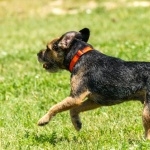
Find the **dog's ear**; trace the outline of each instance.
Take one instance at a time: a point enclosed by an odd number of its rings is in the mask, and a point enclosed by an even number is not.
[[[59,47],[61,47],[63,49],[68,49],[70,47],[71,43],[75,38],[80,39],[82,39],[82,37],[80,33],[81,32],[70,31],[72,32],[68,32],[61,37],[59,43]]]
[[[83,29],[78,32],[80,32],[82,36],[82,40],[85,42],[87,42],[89,38],[90,34],[90,30],[87,28],[83,28]]]
[[[80,32],[72,31],[68,32],[61,37],[59,43],[59,45],[57,45],[63,49],[68,49],[70,46],[72,42],[75,38],[83,41],[86,42],[88,41],[90,34],[90,30],[87,28],[85,28],[79,31]]]

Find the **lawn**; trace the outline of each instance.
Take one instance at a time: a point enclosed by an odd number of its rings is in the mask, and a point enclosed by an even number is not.
[[[119,57],[122,59],[127,60],[150,61],[150,5],[149,1],[143,3],[136,1],[123,1],[119,0],[115,1],[104,1],[100,0],[87,2],[86,0],[78,1],[69,0],[64,2],[60,0],[38,0],[27,1],[11,0],[0,0],[0,149],[5,150],[63,150],[100,150],[147,150],[150,146],[150,142],[144,139],[143,129],[141,116],[143,107],[140,102],[129,102],[114,106],[98,109],[81,114],[83,129],[79,132],[75,131],[71,123],[68,111],[57,115],[47,126],[41,127],[36,126],[38,119],[53,105],[65,98],[70,93],[70,85],[69,81],[70,73],[66,71],[61,71],[54,74],[46,72],[38,62],[36,53],[41,49],[45,47],[46,43],[50,40],[59,36],[68,31],[73,30],[77,31],[87,26],[91,31],[91,36],[88,42],[102,52],[111,56]]]

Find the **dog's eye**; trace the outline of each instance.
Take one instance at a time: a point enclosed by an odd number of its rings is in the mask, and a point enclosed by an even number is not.
[[[46,51],[49,51],[50,50],[48,46],[46,47]]]
[[[57,43],[54,43],[52,49],[56,51],[58,50],[58,46]]]

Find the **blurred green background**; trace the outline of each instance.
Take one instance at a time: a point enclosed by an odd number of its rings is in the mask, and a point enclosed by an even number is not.
[[[38,120],[51,106],[65,98],[69,93],[70,89],[70,85],[69,81],[70,73],[66,71],[62,71],[54,74],[47,73],[38,62],[36,54],[41,49],[52,39],[60,36],[64,33],[71,30],[77,31],[87,26],[91,31],[89,42],[95,48],[108,55],[114,56],[129,61],[133,60],[140,61],[150,61],[150,1],[134,0],[81,0],[23,0],[0,0],[0,139],[0,149],[4,150],[6,149],[23,150],[30,149],[34,150],[65,149],[97,150],[100,149],[106,150],[111,149],[121,150],[132,149],[146,150],[150,147],[150,143],[144,139],[141,115],[143,106],[138,102],[130,102],[110,107],[106,107],[81,114],[83,122],[83,128],[79,133],[75,131],[70,121],[69,113],[65,112],[57,115],[48,125],[42,128],[36,125]]]

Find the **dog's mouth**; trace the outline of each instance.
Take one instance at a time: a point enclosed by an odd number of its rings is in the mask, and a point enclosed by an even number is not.
[[[48,69],[50,68],[51,64],[52,63],[48,62],[47,58],[44,58],[42,53],[40,53],[42,52],[38,53],[38,61],[43,64],[43,68]]]
[[[50,68],[50,63],[49,62],[45,62],[45,61],[38,57],[38,60],[41,64],[42,62],[43,68],[48,69]]]
[[[43,62],[43,68],[48,71],[51,72],[57,72],[59,69],[59,67],[55,64],[49,62],[45,62],[44,64]]]
[[[49,61],[51,60],[48,61],[46,57],[46,59],[38,57],[38,61],[41,63],[42,63],[43,68],[50,71],[51,70],[56,70],[56,68],[58,68],[57,64],[52,61],[53,60]]]
[[[44,69],[50,72],[57,72],[59,70],[59,66],[58,63],[53,60],[51,60],[47,57],[45,56],[47,55],[44,56],[42,51],[41,51],[37,54],[38,56],[38,60],[41,64],[42,63]]]
[[[51,67],[50,63],[46,62],[47,63],[43,63],[43,68],[48,69],[50,69],[50,65]]]

